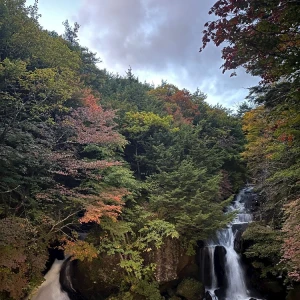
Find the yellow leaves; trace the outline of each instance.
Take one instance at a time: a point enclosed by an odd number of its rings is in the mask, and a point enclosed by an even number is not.
[[[65,239],[64,240],[65,244],[64,248],[66,253],[72,256],[72,259],[78,259],[82,261],[83,260],[91,261],[98,256],[98,253],[96,248],[91,244],[85,241],[78,240],[76,241],[72,241]]]
[[[139,133],[146,132],[152,127],[158,127],[167,129],[171,129],[172,127],[172,123],[173,119],[171,115],[170,115],[163,117],[151,112],[128,112],[127,111],[125,120],[128,125],[125,130],[132,133]]]
[[[29,92],[35,93],[37,97],[42,97],[46,98],[55,97],[59,98],[61,103],[70,98],[73,93],[78,90],[79,80],[77,77],[75,72],[70,70],[66,68],[46,68],[44,69],[37,69],[31,72],[27,72],[25,76],[20,81],[21,86]]]
[[[300,121],[300,118],[296,111],[290,108],[288,110],[270,111],[263,106],[260,106],[246,113],[243,118],[243,131],[245,132],[247,141],[246,149],[242,155],[249,160],[257,160],[268,159],[266,160],[278,159],[280,155],[284,152],[287,147],[292,147],[294,144],[296,132],[293,128],[297,128]]]

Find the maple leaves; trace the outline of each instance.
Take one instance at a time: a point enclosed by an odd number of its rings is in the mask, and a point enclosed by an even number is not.
[[[110,148],[122,147],[126,141],[114,130],[115,124],[113,120],[115,116],[113,111],[109,110],[105,111],[98,103],[99,99],[95,98],[89,90],[83,91],[83,96],[81,101],[83,106],[70,110],[67,115],[59,119],[58,127],[59,131],[58,133],[59,137],[49,157],[52,163],[50,170],[49,170],[57,184],[37,195],[38,199],[47,199],[51,201],[56,197],[70,201],[75,204],[74,211],[78,211],[82,210],[86,213],[78,220],[82,223],[94,222],[99,223],[101,217],[106,216],[110,217],[116,220],[122,209],[122,197],[126,195],[127,191],[120,189],[112,189],[100,187],[99,183],[102,181],[101,171],[109,167],[122,164],[114,160],[108,154],[107,159],[99,159],[97,152],[91,154],[88,159],[82,150],[82,146],[95,145],[95,147]],[[62,229],[65,223],[68,223],[77,216],[70,213],[68,218],[66,213],[65,222],[57,222]]]
[[[42,279],[41,273],[44,268],[44,262],[47,256],[46,252],[46,248],[41,241],[39,237],[40,233],[37,228],[36,228],[25,219],[13,217],[0,219],[0,292],[4,290],[14,299],[20,299],[25,295],[31,281]]]
[[[154,95],[164,102],[164,108],[168,115],[173,116],[174,121],[178,124],[190,124],[199,113],[198,109],[198,105],[192,101],[192,96],[190,92],[186,89],[180,90],[173,85],[169,84],[165,84],[155,89],[148,92],[150,95]]]
[[[65,129],[67,131],[72,132],[66,142],[71,142],[81,144],[92,144],[90,143],[99,144],[121,146],[125,146],[125,141],[113,128],[117,125],[114,121],[115,115],[114,111],[110,110],[104,111],[98,103],[99,99],[95,98],[89,90],[84,90],[83,95],[82,102],[84,106],[72,110],[68,115],[64,117],[60,123]]]
[[[299,245],[299,196],[299,124],[299,105],[295,100],[295,92],[291,94],[285,82],[284,86],[280,84],[275,85],[266,89],[262,88],[254,88],[256,98],[258,103],[265,103],[246,113],[243,119],[243,129],[245,132],[248,143],[246,145],[243,155],[246,159],[255,184],[261,195],[260,208],[260,214],[276,235],[280,236],[283,232],[283,238],[280,242],[281,247],[277,252],[278,258],[282,255],[281,260],[282,264],[274,266],[264,266],[269,270],[275,270],[278,268],[287,273],[287,277],[292,281],[300,281],[300,273],[299,266],[300,262]],[[254,242],[259,244],[253,247],[267,247],[264,240]],[[257,237],[253,233],[254,241]],[[259,256],[258,251],[253,254]],[[274,95],[278,98],[274,100]]]
[[[80,218],[80,223],[87,223],[92,222],[101,224],[101,218],[106,217],[110,217],[113,221],[117,221],[118,216],[121,214],[122,208],[124,204],[122,198],[129,193],[127,190],[123,188],[115,189],[117,188],[112,188],[107,191],[103,192],[99,195],[87,195],[83,198],[90,199],[89,203],[86,207],[84,216]]]
[[[211,40],[218,46],[223,43],[227,44],[222,51],[222,57],[225,61],[223,65],[223,71],[236,69],[237,67],[242,66],[253,75],[258,75],[262,77],[264,83],[274,82],[283,77],[292,80],[299,80],[298,68],[297,63],[299,63],[299,6],[297,1],[288,1],[270,0],[262,2],[258,0],[251,1],[247,0],[236,1],[232,0],[222,0],[215,3],[209,13],[214,14],[219,18],[215,21],[207,22],[203,34],[201,52]]]

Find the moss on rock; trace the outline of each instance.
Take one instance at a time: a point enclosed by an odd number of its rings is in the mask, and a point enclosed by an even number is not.
[[[189,300],[199,300],[203,299],[204,295],[204,288],[202,283],[192,278],[188,278],[186,279],[185,279],[178,285],[176,293],[179,297],[180,296],[184,297],[184,299]]]

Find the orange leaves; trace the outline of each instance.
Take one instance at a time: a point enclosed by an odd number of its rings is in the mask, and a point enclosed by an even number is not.
[[[97,112],[101,112],[103,111],[101,106],[99,104],[99,99],[95,97],[90,89],[86,89],[83,91],[83,95],[82,102],[85,107],[87,107],[93,111]]]
[[[71,241],[65,238],[61,240],[64,242],[64,247],[65,253],[72,256],[73,259],[86,260],[90,261],[98,256],[97,250],[93,245],[87,242],[81,240]]]
[[[88,222],[101,223],[100,219],[105,216],[110,218],[116,222],[117,218],[121,212],[123,206],[119,205],[105,205],[102,201],[98,201],[96,204],[87,206],[85,214],[80,220],[81,223],[90,223]]]
[[[117,221],[118,216],[121,214],[123,204],[122,200],[123,196],[127,195],[128,191],[125,189],[111,189],[102,193],[98,196],[89,195],[88,197],[92,200],[86,207],[86,210],[84,215],[80,220],[81,223],[90,223],[88,222],[100,223],[102,217],[108,217],[115,221]]]
[[[183,124],[189,124],[193,121],[194,117],[198,115],[199,113],[198,109],[198,105],[193,102],[191,96],[190,92],[184,89],[180,90],[176,87],[169,84],[165,84],[165,85],[150,91],[149,94],[153,95],[160,99],[164,102],[164,106],[165,110],[168,114],[168,115],[172,115],[176,123]]]

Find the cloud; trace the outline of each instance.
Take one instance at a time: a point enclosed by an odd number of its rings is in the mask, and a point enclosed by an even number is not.
[[[198,87],[204,92],[208,94],[208,99],[213,103],[220,102],[228,107],[242,98],[248,93],[244,88],[257,84],[257,80],[241,71],[239,76],[235,78],[230,78],[230,73],[222,74],[220,68],[222,64],[220,48],[210,45],[200,54],[199,51],[204,23],[212,17],[207,13],[215,1],[207,0],[191,0],[187,1],[177,0],[168,1],[156,0],[129,0],[123,1],[101,0],[83,0],[77,17],[82,29],[82,33],[88,40],[92,48],[98,52],[106,68],[123,74],[130,66],[140,79],[157,82],[158,78],[165,79],[181,88],[185,87],[193,91]]]

